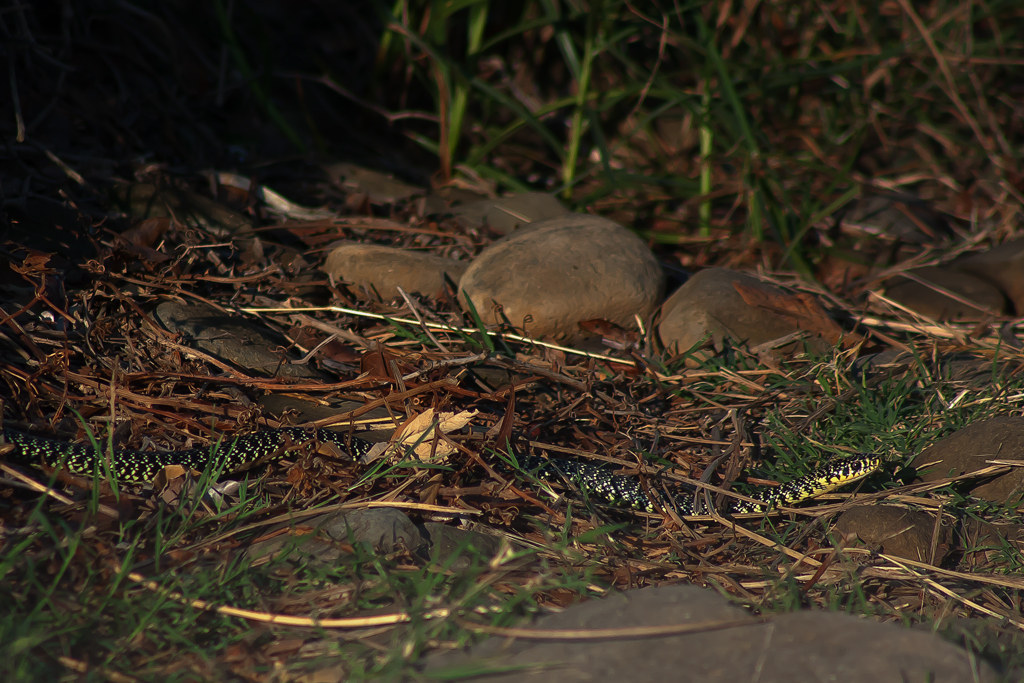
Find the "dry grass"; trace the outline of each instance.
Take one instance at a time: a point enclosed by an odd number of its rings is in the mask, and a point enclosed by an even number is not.
[[[10,59],[2,182],[9,268],[0,281],[0,390],[5,422],[83,436],[76,412],[94,433],[130,446],[179,448],[265,420],[255,400],[271,393],[389,408],[397,422],[426,410],[481,412],[471,431],[453,436],[458,451],[441,470],[408,464],[371,478],[357,465],[309,460],[271,465],[259,488],[220,511],[190,498],[72,488],[62,496],[4,467],[0,568],[5,602],[16,605],[0,640],[18,674],[95,671],[107,676],[255,674],[294,653],[279,643],[309,633],[254,628],[223,613],[226,606],[258,613],[357,619],[374,610],[410,616],[412,623],[381,634],[358,631],[356,650],[323,648],[354,676],[400,672],[429,647],[448,646],[469,637],[457,620],[423,618],[441,609],[493,626],[509,626],[529,611],[617,589],[680,581],[715,586],[762,612],[811,605],[942,627],[960,617],[986,617],[985,630],[965,636],[971,646],[1010,665],[1018,660],[999,640],[1019,631],[1020,552],[1010,547],[964,552],[938,567],[875,554],[828,534],[830,520],[851,501],[848,493],[770,519],[690,520],[607,509],[496,466],[508,434],[519,448],[573,454],[636,472],[655,486],[691,479],[723,487],[745,478],[776,482],[836,453],[880,451],[891,459],[886,472],[867,481],[856,499],[896,501],[953,515],[996,515],[952,495],[901,483],[900,466],[931,441],[984,416],[1016,412],[1023,387],[1016,320],[957,326],[925,319],[872,292],[880,277],[1016,237],[1022,203],[1017,169],[1020,11],[1012,4],[898,2],[870,8],[848,3],[727,3],[684,11],[669,5],[642,14],[631,4],[608,3],[603,20],[589,19],[581,3],[528,3],[521,15],[502,8],[442,21],[434,3],[415,4],[386,21],[342,7],[285,11],[256,3],[217,18],[178,4],[62,16],[45,8],[15,4],[0,16]],[[374,162],[427,185],[426,169],[441,168],[435,184],[491,190],[530,186],[560,192],[573,204],[637,227],[673,267],[724,265],[769,273],[821,301],[851,343],[828,357],[780,358],[733,349],[698,363],[665,354],[651,338],[598,353],[483,332],[448,299],[366,304],[314,277],[310,268],[282,269],[298,249],[313,260],[339,236],[471,258],[491,236],[417,213],[415,203],[376,206],[324,182],[311,153]],[[309,577],[310,594],[266,608],[261,598],[295,588],[236,565],[236,532],[324,502],[361,504],[394,498],[420,518],[469,519],[527,549],[443,580],[418,558],[354,556],[344,575]],[[239,167],[299,202],[331,206],[338,220],[298,221],[279,218],[244,192],[214,197],[253,220],[253,229],[218,237],[181,216],[132,227],[108,190],[132,180],[209,193],[199,170]],[[328,373],[329,382],[266,378],[226,363],[165,332],[149,311],[167,299],[210,302],[284,333],[290,350]],[[866,190],[907,191],[930,202],[952,226],[924,246],[838,224],[833,217]],[[909,367],[865,368],[864,359],[885,348],[905,351]],[[952,372],[951,357],[989,377],[980,385]],[[563,14],[552,30],[543,19],[554,7]]]

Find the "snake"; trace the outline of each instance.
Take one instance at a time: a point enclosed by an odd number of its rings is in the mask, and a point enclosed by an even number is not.
[[[15,447],[7,457],[15,463],[33,465],[41,464],[73,474],[89,476],[108,467],[123,484],[149,484],[166,466],[177,465],[191,470],[220,472],[226,474],[246,469],[270,457],[313,443],[335,445],[355,459],[367,454],[373,443],[330,429],[280,428],[266,428],[231,440],[223,439],[218,445],[171,451],[114,449],[110,458],[99,454],[94,443],[75,443],[38,436],[8,428],[3,429],[5,441]]]
[[[3,429],[5,441],[15,447],[6,457],[14,463],[46,466],[76,474],[89,476],[108,467],[123,484],[148,484],[168,465],[178,465],[191,470],[232,473],[310,443],[332,444],[355,459],[367,454],[373,444],[358,437],[332,430],[286,427],[264,429],[229,440],[224,438],[217,446],[171,451],[114,449],[108,459],[93,443],[81,444],[39,436],[8,428]],[[543,481],[570,481],[585,497],[616,507],[654,513],[668,506],[682,516],[703,516],[710,513],[704,494],[689,486],[667,496],[651,496],[639,477],[616,474],[607,467],[574,459],[541,457],[534,455],[515,455],[515,465]],[[865,478],[881,466],[882,458],[871,453],[830,459],[807,474],[776,487],[756,486],[749,495],[759,502],[731,499],[722,509],[725,514],[764,513],[781,506],[789,506],[821,495]]]
[[[572,482],[582,493],[615,506],[630,508],[643,512],[656,513],[670,508],[683,517],[706,516],[711,513],[703,492],[689,486],[662,496],[652,497],[637,476],[613,474],[606,466],[562,458],[543,459],[533,455],[516,457],[520,466],[533,472],[542,480],[558,478]],[[731,498],[721,511],[728,514],[766,513],[775,508],[793,505],[822,495],[861,480],[878,470],[884,462],[879,455],[868,453],[829,459],[805,475],[790,480],[778,486],[759,486],[752,489],[749,495],[754,501]],[[652,485],[649,489],[656,494],[656,486]]]

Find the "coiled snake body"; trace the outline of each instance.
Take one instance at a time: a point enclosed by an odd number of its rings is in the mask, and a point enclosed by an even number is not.
[[[122,483],[150,483],[168,464],[203,471],[212,465],[225,474],[247,468],[258,462],[311,442],[332,444],[355,459],[366,454],[372,444],[357,437],[324,429],[281,428],[266,429],[230,440],[226,439],[216,448],[206,447],[164,452],[115,449],[108,465]],[[543,480],[570,480],[589,498],[616,506],[655,513],[661,506],[649,496],[638,477],[614,474],[606,467],[577,460],[520,455],[516,458],[520,467],[532,471]],[[790,505],[815,497],[866,477],[881,466],[881,457],[874,455],[832,459],[808,474],[776,487],[757,487],[750,493],[759,503],[732,499],[724,508],[724,512],[736,514],[765,512],[774,507]],[[91,475],[95,471],[103,472],[102,460],[107,459],[91,444],[78,444],[41,437],[10,429],[4,429],[5,440],[16,448],[6,456],[11,461],[26,464],[43,464],[76,474]],[[662,505],[673,508],[681,516],[708,515],[703,493],[695,497],[693,488],[685,488],[661,500]]]

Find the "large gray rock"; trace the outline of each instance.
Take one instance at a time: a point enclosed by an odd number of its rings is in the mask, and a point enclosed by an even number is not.
[[[931,633],[854,617],[848,614],[810,610],[772,615],[762,624],[712,591],[684,584],[631,591],[573,606],[560,613],[539,618],[531,629],[569,631],[583,635],[592,630],[695,625],[693,632],[661,635],[607,637],[573,642],[555,637],[528,639],[494,637],[465,652],[430,658],[426,672],[439,678],[445,671],[475,671],[479,674],[459,680],[498,683],[509,681],[557,681],[564,683],[619,681],[663,683],[667,681],[756,681],[767,683],[819,682],[876,683],[883,681],[946,682],[999,680],[994,670],[969,653]]]
[[[663,274],[657,261],[644,242],[629,230],[610,220],[587,214],[573,214],[532,224],[528,230],[512,234],[492,244],[473,261],[459,282],[463,303],[468,300],[487,324],[497,324],[506,320],[529,335],[568,338],[580,336],[579,321],[601,319],[632,328],[635,315],[645,318],[654,309],[662,291]]]

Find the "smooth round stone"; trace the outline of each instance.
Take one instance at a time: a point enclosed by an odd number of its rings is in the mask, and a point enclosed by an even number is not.
[[[635,316],[646,318],[657,305],[663,286],[663,274],[657,261],[645,243],[628,229],[608,219],[586,214],[573,214],[531,224],[528,230],[512,234],[493,243],[472,262],[460,281],[460,298],[465,306],[471,303],[486,324],[500,324],[506,320],[532,337],[576,338],[583,336],[578,322],[594,319],[603,319],[622,326],[633,327]]]
[[[666,348],[686,352],[707,339],[715,349],[720,349],[724,339],[752,348],[762,344],[800,333],[802,329],[794,320],[768,308],[750,304],[737,289],[737,285],[752,290],[769,299],[788,296],[785,291],[752,275],[723,268],[709,268],[696,274],[666,300],[662,307],[658,329],[659,337]],[[807,341],[813,348],[825,348],[825,341],[812,335]]]
[[[911,463],[921,481],[933,482],[985,469],[989,466],[989,460],[1004,458],[1015,459],[1024,451],[1024,417],[1012,415],[1003,415],[975,422],[935,441],[916,456]],[[1001,504],[1018,500],[1024,493],[1024,468],[1012,467],[1009,472],[965,483],[971,496]]]

